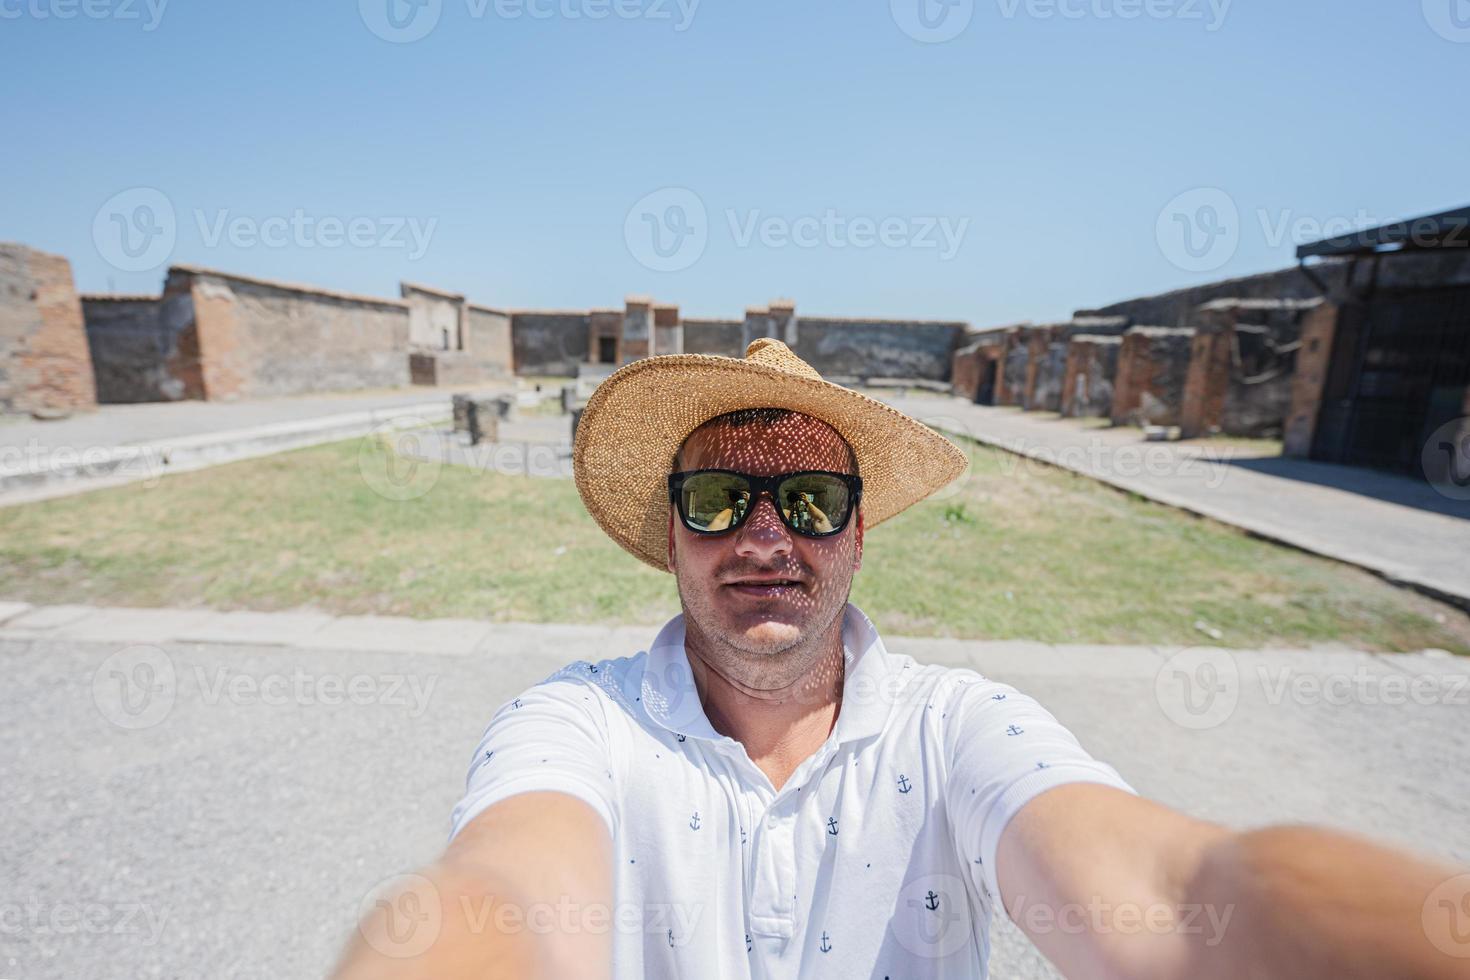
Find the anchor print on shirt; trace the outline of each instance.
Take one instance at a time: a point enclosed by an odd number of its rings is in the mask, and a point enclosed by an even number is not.
[[[745,939],[746,947],[748,954],[752,949],[752,938],[748,931],[745,935]]]
[[[925,907],[931,911],[937,911],[939,907],[939,895],[931,889],[925,896]]]
[[[1007,698],[1007,694],[1003,693],[999,693],[992,695],[991,699],[998,701],[1004,700]]]
[[[838,822],[836,817],[829,817],[827,824],[827,833],[831,836],[838,836]]]
[[[512,703],[513,710],[518,709],[522,706],[520,698],[515,698]]]
[[[691,829],[697,831],[701,825],[701,819],[697,810],[696,810],[691,817],[689,821],[689,825]]]
[[[912,784],[903,773],[899,775],[897,782],[900,794],[908,794],[912,789]]]
[[[821,935],[820,939],[819,950],[824,953],[829,953],[833,947],[832,947],[828,933],[824,930]]]
[[[1006,733],[1009,736],[1014,736],[1025,733],[1023,729],[1014,724],[1007,726]]]
[[[676,740],[681,743],[687,741],[687,736],[683,734],[676,734]]]

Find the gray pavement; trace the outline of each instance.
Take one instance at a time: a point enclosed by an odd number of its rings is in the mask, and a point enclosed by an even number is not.
[[[1138,428],[1092,428],[1074,420],[978,405],[953,397],[886,398],[897,408],[944,431],[961,434],[1017,454],[1021,459],[1001,459],[1002,466],[1048,464],[1061,466],[1159,502],[1237,526],[1259,536],[1362,567],[1393,581],[1470,608],[1470,500],[1453,499],[1420,480],[1366,469],[1267,456],[1227,440],[1205,440],[1186,443],[1144,442]]]
[[[432,860],[441,848],[474,744],[496,706],[569,660],[630,654],[653,638],[650,627],[541,626],[326,615],[152,611],[0,604],[0,785],[6,789],[6,831],[0,844],[0,975],[19,978],[311,977],[328,970],[364,899],[379,881]],[[1378,655],[1343,650],[1271,651],[1065,646],[885,637],[889,647],[927,662],[971,666],[1035,695],[1142,792],[1197,815],[1239,826],[1306,820],[1364,833],[1463,866],[1470,862],[1470,662],[1430,653]],[[1029,978],[1054,975],[1012,926],[998,926],[992,976]]]

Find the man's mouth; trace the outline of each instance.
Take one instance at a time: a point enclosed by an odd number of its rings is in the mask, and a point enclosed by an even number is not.
[[[755,597],[778,597],[792,594],[801,587],[801,581],[793,579],[772,578],[768,579],[748,579],[738,580],[728,583],[726,587],[740,594]]]

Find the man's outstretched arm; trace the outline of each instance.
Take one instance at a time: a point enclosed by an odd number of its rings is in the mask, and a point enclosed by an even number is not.
[[[1107,786],[1071,783],[1046,791],[1025,805],[1008,824],[998,845],[996,871],[1007,913],[1067,977],[1310,978],[1467,978],[1470,960],[1454,958],[1428,938],[1422,918],[1426,899],[1455,873],[1349,835],[1306,827],[1276,827],[1237,834]]]
[[[454,839],[439,862],[423,871],[414,886],[377,904],[361,922],[334,976],[338,980],[475,980],[578,977],[605,980],[612,975],[612,847],[607,825],[590,805],[570,795],[553,792],[529,792],[505,798],[474,818]]]

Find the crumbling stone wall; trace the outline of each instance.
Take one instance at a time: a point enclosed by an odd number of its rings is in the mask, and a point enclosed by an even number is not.
[[[513,370],[513,355],[511,317],[509,313],[474,304],[466,304],[466,322],[467,334],[466,351],[492,376],[509,376]]]
[[[1078,316],[1127,315],[1133,323],[1181,327],[1192,326],[1195,312],[1200,306],[1217,299],[1314,299],[1323,293],[1298,266],[1261,274],[1209,283],[1157,295],[1127,300],[1094,310],[1079,311]],[[1331,261],[1314,266],[1313,273],[1330,286],[1342,281],[1347,267],[1346,263]]]
[[[96,382],[99,403],[136,403],[204,398],[190,296],[176,293],[169,297],[82,296],[82,306]]]
[[[426,286],[404,282],[400,284],[401,297],[407,302],[409,310],[409,343],[411,347],[426,350],[464,350],[467,339],[464,335],[465,299],[463,295],[443,291]]]
[[[931,321],[897,321],[817,318],[802,316],[799,321],[797,342],[792,350],[825,377],[852,379],[883,378],[910,378],[950,382],[954,356],[967,328],[963,322]]]
[[[403,386],[409,383],[408,346],[409,319],[407,303],[260,280],[193,267],[177,266],[170,270],[164,298],[186,292],[191,296],[205,397],[211,400],[266,397],[324,391]]]
[[[734,357],[742,357],[745,349],[742,345],[743,324],[739,321],[711,319],[686,319],[682,320],[684,352]]]
[[[68,260],[16,244],[0,243],[0,412],[67,413],[95,408],[97,401],[91,361],[81,309]]]
[[[1061,414],[1068,417],[1110,417],[1114,392],[1114,382],[1122,340],[1120,336],[1074,335],[1069,344],[1062,386]]]
[[[511,324],[515,374],[546,375],[576,377],[577,365],[586,361],[589,342],[590,312],[544,312],[522,311],[511,314]]]
[[[1290,406],[1292,383],[1304,315],[1321,304],[1323,300],[1218,299],[1201,307],[1194,316],[1197,323],[1181,410],[1181,430],[1186,437],[1215,434],[1266,437],[1280,436]]]
[[[1179,424],[1180,411],[1194,332],[1192,328],[1171,328],[1136,325],[1123,334],[1115,380],[1111,419],[1116,424],[1147,424],[1171,426]]]

